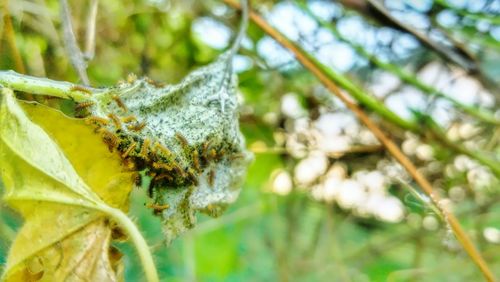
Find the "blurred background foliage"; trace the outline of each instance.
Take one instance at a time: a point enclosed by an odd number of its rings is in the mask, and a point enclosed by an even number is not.
[[[300,66],[291,54],[252,23],[234,64],[240,80],[241,127],[255,158],[238,201],[216,220],[200,215],[198,226],[168,247],[163,242],[160,222],[145,206],[147,200],[143,190],[137,189],[132,196],[131,212],[154,252],[160,276],[169,281],[443,281],[478,281],[482,276],[427,200],[400,165],[392,159],[369,131],[307,71]],[[500,68],[500,0],[348,1],[287,1],[253,0],[251,5],[275,27],[316,57],[319,61],[357,85],[403,119],[418,125],[418,130],[407,130],[377,115],[371,115],[399,145],[431,182],[445,205],[454,211],[496,275],[500,276],[500,229],[499,180],[493,171],[500,160],[499,96]],[[231,42],[239,23],[239,14],[219,1],[107,0],[98,2],[95,49],[95,56],[88,61],[88,75],[93,86],[109,86],[133,73],[164,83],[177,83],[190,71],[215,59]],[[53,0],[1,0],[3,21],[0,27],[0,69],[12,69],[32,75],[79,83],[64,48],[58,2]],[[20,219],[3,205],[0,210],[0,270]],[[70,1],[76,37],[84,47],[90,1]],[[119,247],[124,253],[126,281],[142,281],[140,264],[131,246],[122,243]],[[428,121],[440,127],[442,135],[429,134]],[[488,167],[476,155],[486,156],[491,161]]]

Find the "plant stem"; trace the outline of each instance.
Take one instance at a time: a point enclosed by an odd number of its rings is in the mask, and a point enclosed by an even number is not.
[[[49,79],[23,75],[17,73],[13,71],[0,71],[0,86],[6,87],[15,90],[37,95],[44,95],[73,100],[79,102],[89,100],[90,95],[84,91],[78,90],[77,85],[67,82],[55,81]],[[84,88],[93,93],[99,93],[103,90],[86,87]]]
[[[411,121],[403,119],[399,116],[390,110],[381,102],[350,81],[343,75],[334,71],[322,63],[312,55],[267,24],[263,19],[259,17],[261,21],[271,29],[271,33],[275,33],[279,34],[280,38],[272,37],[294,53],[299,61],[308,69],[313,68],[329,81],[334,84],[336,89],[338,84],[341,88],[346,90],[357,102],[376,113],[385,119],[403,129],[411,131],[423,136],[427,133],[424,127],[416,121]],[[456,152],[467,156],[490,168],[495,175],[500,178],[500,163],[480,152],[474,152],[462,146],[456,144],[450,140],[443,134],[434,136],[443,144],[454,144],[450,148]],[[234,2],[230,0],[223,0],[229,4]],[[301,61],[307,61],[307,65],[304,63]],[[300,54],[300,60],[297,54]]]
[[[456,237],[466,251],[479,268],[488,281],[495,281],[493,274],[479,252],[477,250],[453,214],[440,204],[440,199],[433,191],[432,185],[429,182],[417,169],[413,164],[402,152],[393,141],[388,138],[383,132],[368,116],[360,107],[343,94],[334,82],[325,72],[325,69],[318,66],[311,58],[312,56],[306,53],[294,43],[268,24],[264,19],[251,10],[250,15],[251,20],[265,32],[286,48],[291,51],[299,62],[322,82],[324,86],[339,98],[377,138],[386,148],[397,161],[405,168],[415,181],[431,199],[441,211],[450,225]],[[240,5],[232,0],[224,0],[224,2],[235,8],[239,9]],[[345,84],[346,81],[340,81]],[[343,87],[346,85],[339,84]]]
[[[3,14],[4,32],[6,36],[6,40],[9,45],[10,51],[15,63],[15,69],[21,73],[26,73],[23,61],[16,44],[15,36],[13,27],[12,22],[8,8],[8,0],[1,0],[0,6],[0,10]]]
[[[119,224],[127,233],[130,237],[133,243],[137,250],[140,259],[148,282],[158,282],[159,278],[157,272],[152,255],[146,241],[141,234],[137,227],[128,216],[119,209],[113,208],[106,206],[104,206],[100,209],[107,214]]]
[[[476,107],[468,105],[456,100],[433,87],[424,83],[412,74],[392,64],[386,63],[380,60],[375,56],[366,51],[362,46],[349,40],[338,31],[333,24],[320,19],[308,8],[307,4],[302,1],[296,1],[299,7],[322,27],[328,29],[336,38],[345,43],[350,45],[357,53],[375,65],[382,69],[390,72],[397,76],[398,78],[420,90],[426,95],[431,96],[436,96],[440,98],[445,99],[452,103],[456,107],[461,109],[465,112],[485,122],[500,125],[500,120],[495,118],[494,114],[484,109],[480,109]]]
[[[499,25],[500,23],[500,18],[497,16],[490,14],[483,13],[479,12],[472,12],[465,9],[462,9],[450,4],[446,1],[442,0],[435,0],[434,3],[444,8],[449,9],[464,17],[478,21],[487,21],[493,24]]]

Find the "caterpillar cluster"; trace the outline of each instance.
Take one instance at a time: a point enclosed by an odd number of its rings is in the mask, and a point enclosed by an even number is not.
[[[129,114],[125,105],[118,97],[113,97],[113,100],[123,112],[123,117],[112,113],[104,117],[91,115],[86,118],[86,123],[94,127],[96,134],[100,135],[110,152],[117,152],[120,156],[126,170],[137,172],[133,176],[135,182],[140,186],[141,178],[138,172],[144,170],[151,180],[148,192],[151,197],[156,187],[167,187],[172,188],[198,185],[198,181],[200,174],[207,170],[207,181],[210,187],[214,185],[216,175],[212,165],[222,160],[226,153],[232,151],[219,145],[213,145],[210,139],[196,146],[191,145],[187,139],[179,131],[173,136],[181,149],[181,153],[177,154],[159,141],[148,138],[143,138],[144,134],[139,134],[146,126],[145,122],[138,120],[136,116]],[[90,102],[84,102],[76,105],[76,110],[90,110],[94,104]],[[237,155],[232,152],[231,156]],[[182,154],[182,159],[178,154]]]

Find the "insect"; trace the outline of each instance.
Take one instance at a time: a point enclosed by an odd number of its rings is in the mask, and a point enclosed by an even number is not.
[[[209,140],[202,144],[201,156],[204,162],[207,163],[209,161],[208,154],[209,148],[211,141]]]
[[[108,125],[109,124],[109,120],[105,118],[96,116],[90,116],[85,119],[86,124],[104,125]]]
[[[103,140],[106,145],[107,145],[110,152],[114,152],[112,151],[118,146],[119,140],[117,136],[113,133],[107,130],[101,130]]]
[[[146,82],[157,88],[163,87],[164,85],[164,84],[153,80],[150,78],[145,78]]]
[[[122,163],[126,170],[131,171],[135,171],[136,169],[135,163],[130,159],[128,158],[124,158],[123,163]]]
[[[198,185],[198,181],[196,173],[192,168],[189,168],[187,171],[187,175],[190,180],[191,180],[193,184],[197,186]]]
[[[140,151],[140,155],[143,159],[147,160],[148,158],[149,149],[150,145],[151,142],[149,138],[145,138],[142,144],[141,150]]]
[[[109,116],[108,117],[112,120],[114,124],[117,129],[121,129],[122,127],[121,121],[120,120],[115,114],[111,113],[107,115]]]
[[[149,208],[153,209],[154,213],[160,213],[164,210],[169,208],[169,205],[167,204],[158,204],[150,203],[145,206],[148,208]]]
[[[184,148],[189,146],[189,143],[185,137],[181,134],[177,132],[176,134],[175,132],[175,136]]]
[[[214,187],[213,186],[215,179],[215,172],[213,169],[209,171],[208,176],[208,183],[210,187]]]
[[[128,110],[128,109],[123,101],[119,96],[115,95],[114,94],[112,98],[118,106],[119,107],[125,112],[129,111]]]
[[[89,107],[90,107],[95,104],[95,103],[91,101],[88,101],[79,103],[75,106],[75,110],[78,111],[85,109]]]
[[[133,115],[129,115],[131,116],[123,117],[121,118],[122,122],[127,123],[129,123],[137,120],[135,116]]]
[[[77,91],[82,92],[86,94],[92,94],[91,90],[89,90],[89,89],[79,85],[73,85],[72,87],[71,85],[70,91],[72,92]]]
[[[146,126],[145,122],[139,122],[141,123],[137,123],[132,125],[128,125],[127,128],[133,131],[137,131],[136,132],[140,131]]]
[[[154,167],[152,168],[159,169],[164,169],[170,171],[174,170],[172,169],[174,168],[170,165],[165,163],[153,162],[152,166]]]
[[[196,171],[199,172],[200,172],[201,168],[200,169],[199,154],[197,150],[194,150],[192,155],[192,159],[193,165]]]
[[[133,173],[132,175],[132,179],[133,183],[137,186],[140,186],[141,184],[141,175],[138,173]]]
[[[217,153],[215,149],[212,148],[209,152],[208,157],[209,160],[212,160],[216,158],[217,157]]]
[[[218,152],[217,157],[217,161],[220,161],[225,154],[225,150],[223,149],[222,149]]]
[[[230,162],[231,161],[244,158],[244,155],[241,153],[235,153],[237,154],[232,154],[229,158]]]
[[[186,178],[186,173],[180,168],[178,164],[174,162],[173,164],[172,162],[172,170],[177,174],[184,178],[185,176]]]
[[[167,179],[168,181],[172,181],[173,179],[168,173],[164,173],[162,174],[161,174],[155,177],[155,180],[158,181],[163,179]]]
[[[124,152],[122,155],[122,158],[126,158],[136,147],[136,143],[137,144],[134,140]]]
[[[154,147],[155,149],[159,149],[166,157],[170,157],[172,154],[172,153],[167,147],[163,146],[160,142],[156,141]]]

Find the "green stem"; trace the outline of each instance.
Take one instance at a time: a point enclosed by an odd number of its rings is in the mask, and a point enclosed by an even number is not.
[[[70,99],[79,102],[89,100],[90,95],[86,92],[98,93],[102,92],[102,90],[84,87],[67,82],[58,81],[19,74],[13,71],[0,71],[0,86],[1,86],[15,90],[37,95],[53,96],[65,99]],[[85,88],[85,92],[81,90]]]
[[[119,224],[127,233],[130,237],[133,243],[137,250],[140,259],[148,282],[158,282],[159,278],[157,272],[152,255],[146,241],[141,234],[137,227],[128,216],[119,209],[113,208],[106,206],[104,206],[99,209],[107,214]]]
[[[366,51],[364,47],[349,40],[345,37],[336,29],[332,23],[322,20],[312,13],[307,4],[302,1],[297,1],[298,6],[309,16],[314,20],[322,27],[327,29],[339,40],[349,45],[360,55],[378,67],[394,74],[403,81],[422,91],[425,95],[438,97],[447,100],[457,107],[462,109],[465,112],[485,122],[500,125],[500,120],[495,118],[494,114],[484,109],[480,109],[476,107],[468,105],[456,100],[431,86],[422,82],[410,73],[392,64],[386,63],[380,60],[375,56]]]
[[[381,102],[374,97],[364,92],[364,90],[360,88],[350,81],[343,75],[334,71],[323,64],[313,56],[295,43],[291,42],[298,51],[304,56],[327,76],[331,80],[347,91],[354,99],[369,109],[383,117],[394,124],[404,129],[412,131],[420,135],[425,135],[425,130],[421,125],[416,122],[403,119],[391,111]],[[474,152],[449,140],[438,125],[433,120],[428,117],[436,132],[440,132],[442,134],[435,134],[435,136],[439,141],[453,150],[476,160],[482,164],[490,168],[493,173],[500,179],[500,163],[480,152]]]
[[[294,43],[295,47],[309,60],[326,75],[326,76],[348,92],[352,97],[362,105],[386,119],[404,129],[414,131],[418,131],[418,126],[415,122],[404,119],[399,116],[386,107],[380,100],[366,93],[343,75],[334,71],[322,63],[316,58],[297,44]]]
[[[473,151],[468,149],[464,146],[451,141],[446,136],[442,129],[429,117],[424,117],[425,123],[430,130],[432,134],[435,138],[446,146],[450,148],[459,153],[466,155],[471,158],[476,160],[482,164],[490,168],[490,169],[496,177],[500,179],[500,164],[493,159],[487,156],[483,153],[478,151]]]
[[[458,8],[448,3],[444,0],[434,0],[434,3],[451,10],[462,16],[467,17],[474,20],[482,20],[487,21],[493,24],[498,25],[500,24],[500,17],[497,16],[484,13],[476,12],[472,12],[465,9]]]

